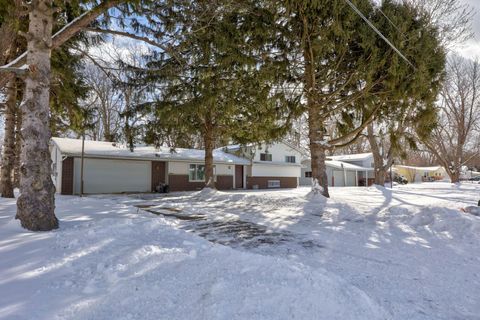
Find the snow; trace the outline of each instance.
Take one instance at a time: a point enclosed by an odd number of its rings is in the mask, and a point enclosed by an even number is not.
[[[333,167],[334,168],[350,170],[355,171],[373,171],[374,169],[375,168],[364,167],[353,164],[346,162],[334,160],[326,160],[325,162],[327,166]]]
[[[170,160],[199,161],[204,161],[205,155],[205,150],[194,149],[176,148],[173,153],[169,147],[161,147],[157,148],[150,146],[144,146],[136,147],[132,153],[126,146],[109,142],[85,140],[85,155],[109,158],[131,158],[155,160],[159,160],[166,159]],[[52,141],[60,150],[62,154],[80,156],[82,148],[82,139],[74,139],[53,137]],[[218,150],[213,150],[214,161],[218,163],[220,162],[224,163],[250,165],[249,160]]]
[[[359,154],[339,155],[331,156],[327,156],[327,160],[328,159],[339,161],[356,161],[365,160],[373,157],[372,153],[359,153]]]
[[[420,171],[431,172],[437,171],[442,169],[442,167],[440,166],[421,167],[412,166],[402,165],[396,165],[396,167],[400,167],[403,168],[416,170]]]
[[[479,319],[480,265],[480,218],[460,210],[477,204],[480,193],[480,185],[435,182],[394,187],[393,191],[379,186],[330,188],[331,199],[309,193],[309,188],[226,192],[209,189],[172,194],[108,195],[87,197],[57,196],[57,214],[60,220],[60,229],[51,232],[35,233],[23,230],[13,218],[15,213],[14,200],[0,199],[0,314],[0,319],[322,319]],[[201,218],[193,221],[163,216],[161,212],[174,212]]]

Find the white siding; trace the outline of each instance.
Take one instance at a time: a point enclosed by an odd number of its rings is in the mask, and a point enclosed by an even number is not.
[[[62,167],[62,156],[60,151],[54,144],[51,149],[52,171],[52,179],[56,189],[56,192],[61,192]]]
[[[109,193],[132,192],[149,192],[151,188],[151,161],[145,161],[123,160],[101,159],[94,159],[86,158],[84,161],[84,193]],[[80,181],[81,159],[75,157],[74,164],[74,193],[77,194],[80,192]]]
[[[273,165],[253,164],[251,172],[251,176],[270,177],[300,177],[301,171],[301,166],[293,166]]]
[[[254,147],[255,149],[254,161],[260,161],[260,154],[267,152],[272,155],[272,162],[286,162],[285,159],[286,156],[295,156],[296,163],[300,165],[301,157],[301,153],[296,150],[282,143],[277,143],[270,145],[266,145],[262,144],[260,147]]]
[[[168,173],[171,174],[185,175],[189,173],[189,163],[185,162],[176,162],[170,161],[168,164]]]
[[[216,175],[233,175],[234,173],[234,165],[218,164],[215,165],[216,169]]]

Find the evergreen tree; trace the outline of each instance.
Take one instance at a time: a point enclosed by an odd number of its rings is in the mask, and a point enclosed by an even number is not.
[[[180,20],[183,24],[180,28],[185,31],[175,47],[175,55],[171,56],[166,53],[158,55],[160,59],[155,61],[156,55],[148,65],[153,70],[147,80],[156,82],[159,88],[158,101],[153,104],[154,119],[149,125],[151,138],[167,132],[190,135],[200,134],[203,139],[203,147],[205,151],[205,177],[206,187],[214,188],[213,151],[217,142],[235,141],[243,143],[274,140],[284,134],[290,122],[292,108],[289,100],[277,86],[283,65],[268,57],[271,32],[274,20],[272,14],[256,5],[254,1],[197,1],[184,8],[181,18],[176,17],[176,23]]]
[[[353,142],[372,119],[374,110],[370,113],[361,112],[362,108],[356,101],[363,97],[375,84],[376,79],[372,79],[369,68],[371,64],[367,35],[371,31],[358,15],[345,1],[325,0],[314,1],[274,1],[281,17],[277,20],[284,37],[289,40],[289,45],[284,50],[286,59],[297,67],[298,73],[293,75],[294,81],[301,83],[305,103],[304,108],[308,115],[309,143],[312,165],[313,193],[329,196],[325,162],[326,151]],[[372,12],[372,7],[369,0],[354,1],[362,12]],[[327,134],[327,129],[333,126],[336,130]]]
[[[372,88],[371,93],[365,101],[365,108],[370,110],[381,107],[375,116],[375,121],[368,126],[367,135],[374,158],[375,170],[375,184],[384,185],[386,171],[392,164],[394,157],[405,158],[407,149],[416,147],[416,137],[423,138],[427,136],[434,127],[436,110],[434,105],[443,79],[445,60],[445,54],[436,28],[430,24],[426,14],[406,3],[399,4],[393,1],[387,0],[382,3],[381,9],[373,11],[371,20],[383,33],[411,62],[413,66],[408,65],[396,55],[392,55],[391,48],[381,39],[372,35],[373,56],[372,65],[375,70],[374,77],[381,80]]]

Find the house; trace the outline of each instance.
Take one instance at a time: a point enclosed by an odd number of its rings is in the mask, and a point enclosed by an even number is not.
[[[277,142],[275,143],[265,144],[231,145],[219,149],[227,153],[250,160],[250,166],[246,166],[246,189],[260,189],[277,187],[292,188],[298,187],[301,170],[301,162],[302,154],[300,150],[290,144],[283,142]]]
[[[329,186],[368,186],[374,183],[373,155],[370,153],[363,153],[361,154],[327,156],[326,161],[326,169]],[[310,186],[312,182],[311,179],[312,175],[311,164],[311,159],[306,159],[302,161],[302,168],[301,172],[300,185],[306,186]]]
[[[186,191],[199,190],[205,185],[204,178],[204,150],[178,148],[174,150],[166,147],[155,148],[150,146],[138,147],[132,152],[126,147],[109,142],[93,141],[86,140],[84,144],[83,177],[83,191],[88,194],[103,193],[144,192],[153,192],[159,184],[164,183],[169,185],[171,191]],[[228,152],[217,148],[213,153],[215,182],[218,190],[265,188],[284,188],[297,187],[300,173],[299,154],[280,143],[256,148],[248,151],[249,158],[237,155],[230,148]],[[82,163],[82,139],[52,138],[50,148],[52,160],[52,177],[58,193],[65,194],[79,194],[81,189]]]
[[[448,176],[444,168],[440,166],[420,167],[403,165],[393,165],[393,171],[397,174],[406,178],[410,183],[426,181],[431,181],[442,180]]]

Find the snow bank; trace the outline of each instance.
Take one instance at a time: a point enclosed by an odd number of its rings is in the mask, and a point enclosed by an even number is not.
[[[14,202],[0,200],[0,292],[9,293],[0,299],[0,319],[233,319],[385,319],[385,312],[362,291],[346,283],[338,277],[320,268],[314,269],[297,262],[239,251],[213,244],[186,232],[174,229],[167,220],[106,199],[59,197],[57,201],[57,214],[61,221],[60,230],[43,233],[32,233],[18,228],[18,222],[12,220],[14,213]]]

